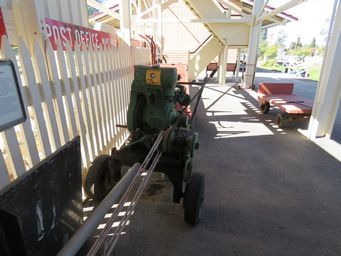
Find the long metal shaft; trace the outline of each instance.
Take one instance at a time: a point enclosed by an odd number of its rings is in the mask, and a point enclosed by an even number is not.
[[[113,235],[108,242],[109,246],[109,250],[104,253],[105,256],[110,256],[117,242],[120,235],[127,223],[127,222],[132,214],[137,204],[137,202],[148,182],[150,177],[154,170],[162,155],[162,151],[158,152],[154,159],[150,167],[146,172],[145,178],[144,178],[142,183],[139,187],[136,193],[131,201],[131,203],[128,208],[124,217],[121,221],[117,231]]]
[[[139,179],[147,169],[148,165],[150,165],[150,162],[154,159],[152,164],[149,169],[153,166],[154,169],[159,159],[154,163],[155,159],[155,152],[158,152],[159,146],[161,144],[164,134],[163,130],[159,134],[156,140],[144,161],[140,167],[131,183],[124,194],[121,198],[119,204],[118,202],[118,207],[115,208],[111,216],[103,230],[101,232],[98,238],[93,245],[89,251],[87,255],[96,255],[96,254],[107,237],[111,229],[114,222],[117,218],[119,214],[122,210],[126,202],[128,201],[129,197],[132,193],[133,189],[139,180]],[[146,184],[142,182],[139,186],[139,189],[143,189]],[[136,201],[133,201],[129,204],[136,204]],[[137,193],[139,192],[134,192]]]
[[[92,234],[104,218],[105,214],[110,210],[112,206],[122,195],[126,190],[136,176],[137,173],[140,169],[141,164],[135,163],[129,170],[126,174],[115,186],[101,202],[95,209],[92,214],[88,217],[86,221],[76,232],[67,243],[59,252],[56,256],[72,256],[76,254],[86,241]]]

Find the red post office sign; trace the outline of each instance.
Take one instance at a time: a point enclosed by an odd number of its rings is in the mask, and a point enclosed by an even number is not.
[[[2,8],[0,8],[0,46],[1,44],[1,39],[3,35],[6,35],[6,30],[3,16],[2,12]]]
[[[90,44],[93,47],[115,47],[118,45],[119,39],[117,35],[113,33],[112,34],[80,26],[51,19],[45,17],[45,29],[54,50],[56,50],[59,41],[65,51],[67,41],[69,41],[73,50],[77,42],[80,46],[83,41],[87,48]]]

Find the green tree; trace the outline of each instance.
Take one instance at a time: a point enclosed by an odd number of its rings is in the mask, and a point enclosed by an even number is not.
[[[314,36],[309,46],[311,48],[316,48],[316,39]]]
[[[287,37],[287,34],[283,31],[285,30],[280,30],[278,34],[278,36],[276,40],[276,45],[278,45],[280,47],[284,47],[284,44]]]
[[[297,37],[296,44],[295,45],[295,49],[303,48],[301,47],[303,46],[300,38],[300,37]]]

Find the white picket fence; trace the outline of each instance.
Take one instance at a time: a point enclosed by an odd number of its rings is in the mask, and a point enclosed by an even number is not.
[[[13,50],[6,37],[2,37],[1,58],[11,59],[14,63],[20,79],[23,99],[28,117],[25,122],[0,133],[0,143],[2,139],[0,151],[0,188],[12,181],[74,137],[80,134],[81,138],[83,167],[84,171],[98,154],[109,154],[111,147],[120,145],[128,134],[126,128],[117,128],[117,124],[125,125],[131,84],[133,79],[133,65],[149,64],[149,49],[130,47],[122,43],[117,48],[99,49],[86,49],[83,44],[81,51],[76,45],[74,52],[69,44],[64,52],[61,48],[54,52],[49,41],[45,41],[45,45],[41,47],[37,40],[35,44],[35,53],[31,56],[23,40],[19,39],[18,54]]]

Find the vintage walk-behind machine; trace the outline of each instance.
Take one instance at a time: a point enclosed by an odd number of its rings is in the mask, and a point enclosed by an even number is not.
[[[150,173],[154,171],[166,174],[174,187],[173,194],[173,202],[178,203],[184,197],[184,221],[191,225],[196,225],[199,221],[200,210],[204,197],[204,173],[192,172],[192,164],[194,151],[199,148],[198,134],[190,130],[191,122],[195,114],[198,103],[205,85],[208,81],[214,75],[215,71],[201,83],[195,83],[202,86],[191,101],[183,86],[179,84],[176,68],[165,68],[145,66],[136,66],[134,80],[132,84],[130,102],[127,115],[127,128],[131,134],[120,149],[113,148],[110,155],[102,155],[95,159],[88,171],[84,187],[86,194],[91,198],[100,202],[121,178],[121,166],[132,166],[137,162],[142,163],[140,170],[148,172],[144,176],[149,177]],[[185,115],[184,110],[197,97],[197,101],[192,116]],[[185,84],[196,84],[194,83],[181,83]]]

